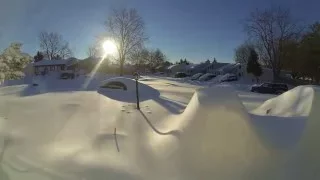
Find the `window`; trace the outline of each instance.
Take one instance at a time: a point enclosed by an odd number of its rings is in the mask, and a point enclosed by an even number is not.
[[[112,81],[114,82],[110,82],[105,84],[99,87],[101,88],[116,89],[121,89],[126,91],[127,89],[126,85],[124,83],[117,81]]]
[[[263,86],[261,87],[271,87],[271,84],[265,83],[261,85]]]
[[[276,88],[287,88],[287,85],[283,84],[273,84],[273,87]]]
[[[55,70],[55,66],[50,66],[50,71],[54,71]]]
[[[62,71],[65,70],[65,66],[63,65],[60,66],[60,67]]]

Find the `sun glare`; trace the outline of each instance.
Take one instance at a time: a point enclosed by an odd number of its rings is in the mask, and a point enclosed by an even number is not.
[[[114,41],[110,40],[107,40],[102,43],[102,47],[104,52],[102,53],[104,53],[99,62],[99,64],[98,62],[90,73],[89,77],[85,82],[83,85],[84,90],[85,89],[89,87],[88,86],[92,80],[98,69],[102,63],[105,59],[107,57],[109,57],[109,55],[114,56],[116,55],[117,50],[116,43]]]
[[[116,53],[117,49],[116,45],[113,41],[109,40],[105,40],[107,41],[103,42],[102,47],[103,45],[104,54],[107,55],[114,55]]]

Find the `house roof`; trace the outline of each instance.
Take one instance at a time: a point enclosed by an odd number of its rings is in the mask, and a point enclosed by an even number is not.
[[[185,64],[175,64],[168,67],[169,70],[174,68],[177,67],[185,67],[187,65]]]
[[[219,70],[225,66],[231,65],[228,63],[223,63],[215,62],[210,64],[205,68],[208,68],[212,66],[214,70]]]
[[[73,59],[70,59],[66,60],[43,60],[33,63],[33,66],[43,66],[58,65],[65,65],[69,63],[74,61]]]
[[[218,68],[216,69],[219,71],[225,71],[231,68],[233,68],[234,64],[224,63],[226,64],[222,65]]]
[[[42,66],[57,65],[63,65],[67,63],[69,61],[65,60],[43,60],[33,63],[33,66]]]
[[[227,71],[229,72],[234,70],[238,68],[240,67],[238,66],[242,66],[238,63],[234,64],[230,64],[230,66],[223,67],[225,68],[222,70]]]

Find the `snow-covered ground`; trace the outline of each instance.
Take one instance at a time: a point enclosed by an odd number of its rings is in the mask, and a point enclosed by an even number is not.
[[[106,91],[97,91],[98,85],[108,76],[87,78],[83,77],[74,80],[36,79],[38,86],[26,85],[19,85],[0,88],[0,136],[3,142],[0,153],[0,180],[94,180],[117,179],[127,180],[162,179],[188,180],[201,179],[260,179],[264,180],[271,179],[319,179],[320,155],[318,139],[319,119],[319,90],[315,87],[298,87],[280,96],[259,94],[248,92],[247,85],[231,83],[216,85],[191,84],[181,81],[177,82],[167,78],[144,77],[140,82],[146,84],[141,86],[141,111],[136,110],[136,105],[126,98],[128,94],[118,89],[111,93]],[[119,98],[115,98],[114,92],[118,92]],[[124,81],[134,81],[128,78]]]

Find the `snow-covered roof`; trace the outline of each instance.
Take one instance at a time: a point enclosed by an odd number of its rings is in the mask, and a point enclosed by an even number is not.
[[[225,63],[216,62],[209,64],[206,68],[214,67],[213,68],[214,70],[218,70],[221,69],[221,68],[226,66],[230,64],[229,63]]]
[[[176,67],[181,68],[185,68],[187,65],[183,63],[181,64],[175,64],[168,67],[168,71],[169,70],[176,68]]]
[[[59,65],[67,65],[69,63],[74,61],[73,59],[70,59],[66,60],[43,60],[33,63],[33,66],[44,66]]]
[[[173,64],[175,65],[171,65],[166,69],[170,69],[169,70],[179,65],[180,64]]]
[[[237,63],[235,64],[228,64],[224,66],[222,66],[222,67],[218,69],[218,71],[222,71],[226,73],[230,73],[236,69],[240,67],[238,66],[241,66],[241,64]]]
[[[64,65],[69,61],[65,60],[43,60],[33,63],[33,66],[42,66],[57,65]]]
[[[185,68],[188,69],[192,69],[196,68],[198,64],[189,64],[188,66],[187,64]]]

